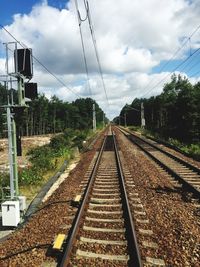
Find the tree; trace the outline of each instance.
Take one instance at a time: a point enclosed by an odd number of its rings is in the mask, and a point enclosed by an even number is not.
[[[159,134],[166,139],[170,137],[175,138],[181,141],[186,143],[190,143],[191,141],[198,142],[200,138],[199,127],[200,129],[200,82],[193,86],[186,77],[178,76],[174,74],[171,78],[170,82],[165,84],[162,93],[156,97],[152,97],[148,99],[134,99],[130,107],[132,107],[139,109],[142,101],[144,103],[146,124],[146,128]],[[134,116],[129,109],[125,105],[119,115],[123,117],[126,109],[127,115],[127,123],[130,125],[140,125],[140,114],[136,113]]]

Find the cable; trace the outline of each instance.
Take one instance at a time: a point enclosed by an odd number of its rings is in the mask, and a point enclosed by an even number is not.
[[[87,9],[85,0],[84,1],[84,3],[86,11],[86,15],[85,19],[82,19],[78,8],[78,4],[77,0],[75,0],[76,7],[79,19],[80,19],[80,23],[86,21],[88,18],[88,7]]]
[[[168,76],[175,72],[180,66],[181,66],[190,58],[200,50],[200,48],[197,49],[182,62],[169,73],[162,79],[152,88],[144,94],[143,94],[142,98],[148,94],[153,90],[161,83],[167,78],[168,78]]]
[[[187,60],[190,62],[186,62],[188,63],[184,66],[182,66],[184,67],[179,70],[183,72],[188,66],[190,66],[193,62],[193,60],[191,52],[190,51],[191,58]],[[189,70],[193,68],[194,67],[190,67],[192,68],[189,68]],[[199,50],[198,55],[200,52]],[[195,64],[191,65],[193,66]],[[195,56],[195,58],[196,58],[196,57]],[[191,60],[190,61],[190,59],[191,59]]]
[[[6,260],[13,257],[18,255],[21,254],[28,252],[29,252],[34,249],[38,249],[47,248],[51,246],[53,244],[51,243],[47,243],[45,244],[40,244],[34,245],[25,249],[15,252],[9,254],[3,257],[0,257],[0,261]]]
[[[200,73],[200,70],[198,70],[198,71],[192,74],[190,75],[194,77],[196,76],[196,75]]]
[[[95,51],[95,53],[98,65],[99,71],[101,78],[104,91],[108,105],[109,105],[109,102],[106,88],[103,75],[102,69],[101,65],[98,51],[97,44],[94,31],[94,28],[92,24],[91,14],[89,6],[88,0],[84,0],[85,9],[87,10],[88,14],[88,21],[91,35]]]
[[[84,19],[82,19],[78,8],[78,4],[77,0],[75,0],[75,4],[77,13],[79,28],[80,35],[81,39],[81,42],[83,54],[85,69],[87,78],[88,90],[91,97],[92,99],[92,93],[89,79],[89,75],[87,62],[85,48],[83,38],[82,30],[81,26],[81,22],[84,22],[88,17],[88,13],[86,9],[86,18]]]
[[[182,46],[177,49],[172,56],[163,66],[160,70],[160,72],[164,70],[175,57],[180,51],[184,48],[188,41],[191,41],[192,36],[200,29],[200,25],[197,26],[197,27],[190,35],[185,41],[182,45]],[[149,86],[155,79],[156,78],[152,78],[149,83],[145,86],[144,90],[146,90]],[[190,56],[192,55],[191,53],[191,49],[190,52]],[[144,96],[146,95],[145,93]]]
[[[199,64],[200,64],[199,58],[198,61],[190,67],[187,71],[188,72],[189,72],[195,67]]]
[[[37,62],[51,75],[63,86],[67,88],[69,90],[74,94],[79,97],[81,97],[80,95],[75,92],[68,86],[59,78],[51,71],[38,59],[34,56],[32,54],[33,59]],[[0,27],[12,37],[19,45],[25,49],[29,49],[28,47],[16,39],[4,26],[0,24]]]

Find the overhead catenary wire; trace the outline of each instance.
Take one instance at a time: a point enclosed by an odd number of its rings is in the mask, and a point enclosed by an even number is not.
[[[197,71],[191,74],[191,77],[195,77],[196,75],[200,73],[200,70]]]
[[[85,19],[82,19],[81,16],[80,12],[78,8],[78,4],[77,0],[75,0],[75,5],[77,13],[78,22],[79,26],[79,30],[81,39],[82,50],[83,54],[84,63],[87,79],[88,90],[91,97],[92,99],[92,92],[90,84],[89,74],[87,61],[85,47],[83,37],[81,25],[83,21],[84,22],[88,17],[88,13],[86,9],[86,15]]]
[[[78,97],[81,97],[81,95],[80,95],[75,92],[58,77],[50,70],[37,58],[33,55],[32,54],[33,59],[39,64],[53,77],[63,86],[73,93],[75,95]],[[0,24],[0,27],[9,35],[22,47],[25,49],[29,49],[28,47],[18,40],[17,39],[14,35],[9,32],[4,26]]]
[[[191,65],[189,69],[187,69],[187,73],[188,73],[194,68],[198,65],[200,64],[199,58],[197,58],[197,62],[195,62],[195,63]],[[200,54],[200,50],[198,54],[199,56]]]
[[[188,59],[198,52],[200,49],[199,47],[198,49],[197,49],[183,61],[177,66],[169,73],[163,78],[154,86],[148,91],[144,94],[143,94],[142,98],[143,97],[147,95],[152,91],[159,85],[163,82],[171,75],[180,67],[187,61],[188,61]]]
[[[94,48],[99,71],[105,95],[108,105],[109,107],[109,102],[108,98],[107,91],[103,75],[102,67],[101,64],[98,50],[97,43],[95,35],[94,28],[92,22],[91,14],[89,5],[88,0],[84,0],[84,4],[85,8],[86,11],[88,16],[87,18],[91,35]]]
[[[177,66],[169,73],[163,78],[152,88],[141,97],[143,97],[147,95],[151,92],[159,85],[171,75],[180,67],[191,57],[195,54],[200,50],[200,47],[197,49],[183,61]]]
[[[174,53],[170,59],[161,67],[160,72],[164,70],[172,61],[173,60],[174,60],[178,53],[185,47],[188,42],[190,42],[190,54],[188,58],[188,59],[193,56],[194,53],[191,53],[191,39],[200,28],[200,25],[198,25],[195,29],[183,43]],[[146,90],[152,83],[155,80],[154,76],[148,83],[145,87],[144,90]],[[149,95],[149,91],[148,90],[146,94],[145,92],[142,96],[143,97],[147,95],[148,93]],[[160,80],[159,85],[163,80],[162,78],[161,81]],[[156,86],[153,86],[153,88],[154,90]],[[170,73],[172,74],[174,70]],[[179,68],[179,65],[178,66]],[[167,76],[168,78],[168,75]]]
[[[183,64],[183,66],[178,70],[182,72],[184,71],[190,66],[189,70],[193,68],[194,65],[195,67],[195,64],[193,64],[192,63],[194,63],[193,58],[193,54],[190,52],[191,57],[188,59],[188,62],[184,62],[187,64]],[[200,53],[200,52],[199,50],[197,54],[195,54],[195,59]],[[191,67],[191,64],[193,65]],[[188,73],[188,70],[187,71]]]

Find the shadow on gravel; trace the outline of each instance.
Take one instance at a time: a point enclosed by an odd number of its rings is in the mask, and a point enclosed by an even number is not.
[[[54,259],[55,265],[55,266],[59,266],[61,262],[63,255],[63,251],[61,250],[53,250],[52,246],[53,245],[49,246],[46,253],[46,257],[49,258]]]
[[[180,195],[182,200],[185,202],[191,202],[191,198],[193,197],[193,194],[189,192],[186,192],[186,189],[185,191],[183,186],[183,188],[175,188],[163,187],[159,186],[156,188],[153,189],[157,192],[155,193],[162,194],[167,194],[165,195],[174,194],[172,193]]]

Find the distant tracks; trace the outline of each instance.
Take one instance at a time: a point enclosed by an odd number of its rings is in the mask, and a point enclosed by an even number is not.
[[[182,159],[181,159],[159,147],[155,144],[153,144],[147,140],[139,137],[130,132],[120,128],[118,128],[120,131],[124,133],[126,137],[139,147],[141,149],[150,157],[155,161],[164,169],[182,184],[186,190],[190,191],[194,193],[196,197],[200,198],[200,169],[195,166],[192,165],[186,161]]]

